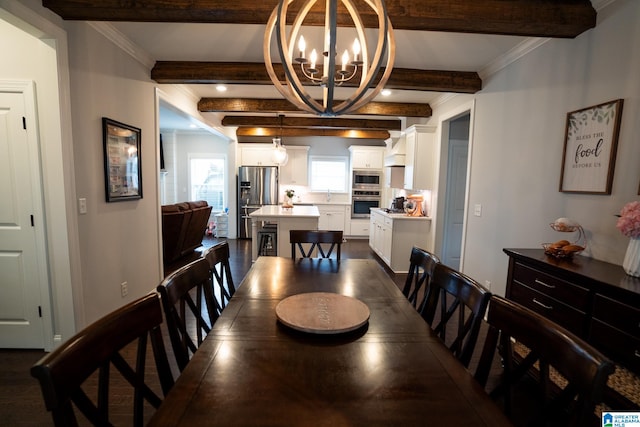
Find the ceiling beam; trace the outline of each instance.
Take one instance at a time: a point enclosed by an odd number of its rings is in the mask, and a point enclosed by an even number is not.
[[[390,137],[390,133],[386,130],[369,130],[353,129],[349,130],[343,129],[320,129],[298,128],[284,128],[281,130],[277,128],[251,127],[239,127],[236,132],[237,138],[246,137],[267,137],[271,138],[278,137],[315,137],[319,136],[344,138],[353,139],[372,139],[385,140]]]
[[[589,0],[557,0],[551,1],[525,0],[386,0],[387,10],[394,29],[402,30],[439,31],[545,37],[573,38],[596,25],[596,12]],[[150,22],[185,22],[251,24],[265,24],[277,4],[276,0],[255,1],[251,0],[156,0],[134,1],[110,0],[43,0],[42,4],[56,13],[64,19],[75,20]],[[368,8],[359,8],[365,27],[377,27],[376,15]],[[313,7],[308,16],[309,24],[323,25],[324,13]],[[340,25],[351,21],[341,6],[338,20]],[[298,12],[292,7],[292,13]]]
[[[328,129],[349,129],[372,130],[401,130],[401,120],[395,120],[354,119],[334,118],[285,117],[282,117],[282,122],[279,117],[251,116],[225,116],[222,121],[222,126],[233,126],[244,127],[248,126],[257,127],[282,128],[283,130],[287,128]]]
[[[301,112],[298,108],[285,99],[252,99],[230,98],[202,98],[198,103],[198,110],[203,113],[212,112],[239,113],[252,113]],[[370,115],[400,117],[431,117],[432,113],[431,107],[427,104],[410,103],[376,102],[370,102],[354,112],[353,115]]]
[[[263,63],[223,62],[165,61],[157,61],[151,72],[151,79],[162,84],[244,84],[269,85],[273,84]],[[394,68],[384,88],[395,90],[406,90],[429,91],[461,93],[475,93],[482,89],[482,81],[476,72],[408,69]],[[285,77],[282,64],[276,63],[274,69],[280,81],[284,83]],[[298,67],[295,68],[303,85],[313,85],[302,74]],[[346,87],[356,87],[359,79],[356,78],[342,85]],[[379,80],[384,72],[381,68],[375,81]]]

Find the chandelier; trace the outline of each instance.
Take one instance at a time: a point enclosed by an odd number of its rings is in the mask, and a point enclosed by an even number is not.
[[[276,89],[289,101],[301,110],[324,116],[334,116],[351,113],[372,100],[384,87],[391,73],[395,56],[395,44],[392,26],[388,17],[384,0],[363,0],[377,16],[378,23],[375,50],[371,56],[361,17],[352,0],[321,0],[325,3],[323,40],[318,42],[324,44],[320,55],[313,48],[307,58],[307,41],[300,31],[306,27],[309,32],[313,32],[304,22],[313,7],[319,0],[279,0],[278,5],[271,14],[265,33],[263,49],[267,71]],[[279,58],[284,69],[285,81],[283,85],[274,70],[271,51],[272,40],[274,34]],[[338,28],[337,22],[339,1],[343,5],[350,17],[353,28]],[[336,88],[340,86],[354,86],[346,83],[352,81],[359,83],[345,100],[335,100]],[[351,54],[346,48],[341,56],[341,64],[337,65],[337,48],[347,44],[344,33],[355,34],[355,40],[351,43]],[[304,86],[319,86],[322,92],[321,100],[314,99]],[[287,23],[288,8],[294,3],[302,3],[292,21]],[[378,74],[384,63],[384,72],[381,78],[377,81]]]

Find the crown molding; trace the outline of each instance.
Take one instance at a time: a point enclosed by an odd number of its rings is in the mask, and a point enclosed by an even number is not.
[[[150,56],[147,52],[134,43],[118,30],[111,23],[102,22],[88,21],[87,24],[89,25],[129,55],[148,69],[152,69],[155,64],[155,59]]]

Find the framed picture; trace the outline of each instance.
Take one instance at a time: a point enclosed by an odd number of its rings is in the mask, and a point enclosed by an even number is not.
[[[571,193],[611,194],[612,186],[623,103],[622,99],[612,101],[572,112],[567,113],[565,140],[559,191]]]
[[[142,189],[141,160],[141,129],[102,117],[103,135],[105,180],[106,202],[112,202],[141,199],[143,194]]]

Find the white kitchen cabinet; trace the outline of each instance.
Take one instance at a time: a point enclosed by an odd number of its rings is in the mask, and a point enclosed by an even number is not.
[[[286,164],[280,168],[280,174],[279,179],[280,185],[291,185],[308,186],[308,156],[309,146],[286,146],[288,160]]]
[[[408,271],[411,249],[416,246],[430,251],[434,250],[426,245],[427,243],[431,220],[425,217],[410,217],[396,214],[390,215],[380,211],[373,210],[370,219],[370,235],[369,245],[394,273],[404,273]]]
[[[405,133],[406,141],[406,149],[404,175],[404,188],[412,190],[432,190],[435,185],[437,148],[436,143],[435,126],[413,125],[406,129]]]
[[[358,146],[350,146],[349,149],[351,153],[351,165],[353,170],[374,169],[379,170],[383,168],[384,158],[384,147]]]
[[[273,159],[273,148],[272,144],[239,144],[240,156],[240,164],[243,166],[278,166]]]
[[[359,237],[363,237],[367,238],[370,233],[370,219],[359,219],[348,219],[349,227],[347,231],[349,236]],[[350,212],[347,215],[348,218],[350,216]]]
[[[320,215],[318,223],[318,230],[334,230],[345,231],[346,205],[324,205],[320,204],[317,205]]]

